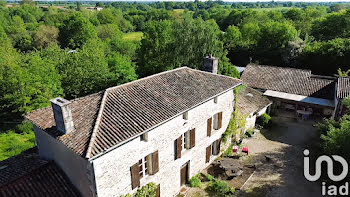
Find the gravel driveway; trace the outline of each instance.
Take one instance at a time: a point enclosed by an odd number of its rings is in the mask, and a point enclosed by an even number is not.
[[[272,120],[274,124],[271,129],[259,133],[253,138],[246,139],[245,144],[249,149],[251,155],[242,159],[248,163],[253,163],[257,166],[257,170],[248,182],[247,182],[237,196],[252,197],[315,197],[321,196],[321,182],[310,182],[305,179],[303,173],[303,150],[306,148],[310,150],[310,155],[315,153],[319,139],[316,129],[312,126],[315,122],[310,120],[305,121],[289,118],[274,117]]]

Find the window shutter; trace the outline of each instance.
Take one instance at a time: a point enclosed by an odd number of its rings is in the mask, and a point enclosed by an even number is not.
[[[222,126],[222,113],[221,111],[218,115],[218,128],[219,130]]]
[[[153,175],[156,174],[159,170],[159,164],[158,151],[154,151],[156,152],[152,153],[152,170],[151,174]]]
[[[193,148],[195,145],[195,129],[194,127],[191,131],[190,129],[190,148]]]
[[[209,118],[207,121],[207,136],[211,136],[212,122],[212,118]]]
[[[211,146],[209,145],[206,149],[206,162],[207,164],[210,160],[211,150]]]
[[[156,193],[155,197],[160,197],[160,185],[159,183],[156,189]]]
[[[131,169],[131,179],[132,189],[134,189],[140,186],[140,179],[139,168],[139,164],[138,162],[132,166]]]
[[[217,154],[221,153],[220,152],[221,140],[221,139],[220,137],[217,141]]]
[[[175,159],[177,159],[181,158],[182,143],[182,136],[179,137],[179,138],[175,140],[175,144],[176,152]]]

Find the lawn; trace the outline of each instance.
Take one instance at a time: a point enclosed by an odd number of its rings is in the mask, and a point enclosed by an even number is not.
[[[141,32],[129,32],[131,33],[126,33],[123,37],[124,40],[133,41],[140,41],[142,39],[143,35],[143,33]]]
[[[19,125],[13,130],[9,130],[0,134],[0,161],[4,160],[10,157],[17,155],[26,150],[35,146],[35,136],[30,123],[24,123]]]

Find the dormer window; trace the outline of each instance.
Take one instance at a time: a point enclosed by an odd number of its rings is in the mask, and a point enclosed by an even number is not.
[[[218,102],[218,97],[216,97],[218,96],[214,97],[214,103],[217,104]]]
[[[188,112],[184,112],[183,114],[183,118],[184,120],[188,120]]]
[[[149,132],[145,133],[140,136],[140,140],[146,142],[148,141],[148,133]]]

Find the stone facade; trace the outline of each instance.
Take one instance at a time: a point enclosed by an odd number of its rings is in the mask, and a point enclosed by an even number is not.
[[[205,163],[206,157],[206,148],[215,141],[220,138],[226,129],[230,120],[234,102],[234,96],[232,88],[218,96],[218,102],[214,104],[214,98],[211,99],[188,111],[188,120],[183,119],[182,114],[175,117],[167,122],[156,127],[148,132],[148,141],[144,142],[138,137],[122,145],[107,153],[95,158],[89,160],[93,163],[97,194],[99,196],[118,196],[129,193],[134,193],[137,189],[132,190],[131,181],[131,174],[130,167],[136,163],[142,158],[153,152],[158,151],[159,157],[159,170],[155,175],[151,175],[144,177],[140,180],[140,187],[148,183],[153,182],[160,185],[160,196],[174,196],[180,191],[180,167],[190,161],[189,174],[190,178],[209,165],[210,162],[214,160],[217,156],[212,156],[209,163]],[[174,141],[180,136],[195,127],[195,146],[191,149],[183,151],[181,158],[175,160],[175,148]],[[207,120],[218,112],[222,112],[222,127],[218,130],[213,130],[210,137],[207,136]]]
[[[92,191],[93,187],[90,177],[91,168],[88,161],[68,148],[63,144],[36,126],[34,124],[34,131],[35,135],[40,156],[44,159],[51,161],[52,159],[56,163],[69,179],[73,185],[77,188],[82,196],[86,196],[90,197],[94,195]]]

